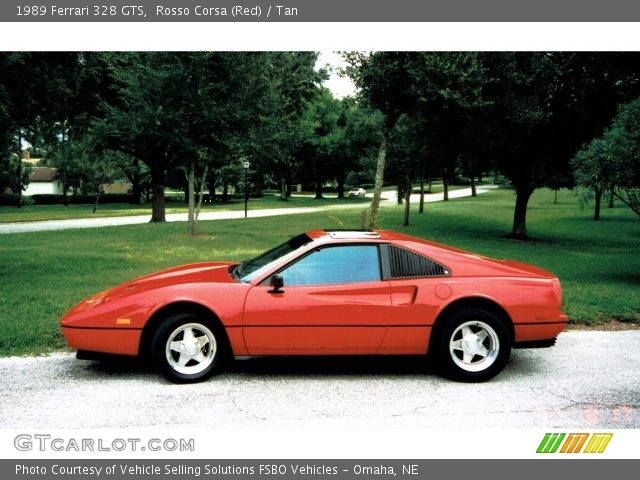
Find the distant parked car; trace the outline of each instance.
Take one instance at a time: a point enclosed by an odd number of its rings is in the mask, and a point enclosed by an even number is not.
[[[351,196],[355,196],[364,197],[366,194],[366,190],[362,188],[354,188],[349,191],[348,196],[353,197]]]
[[[206,262],[175,267],[129,281],[82,301],[61,319],[62,332],[71,347],[79,350],[79,358],[90,358],[89,351],[133,356],[148,354],[167,378],[175,382],[194,382],[207,378],[216,371],[222,358],[235,356],[376,354],[383,355],[432,355],[443,372],[454,379],[477,382],[490,379],[506,366],[512,347],[550,347],[567,323],[567,316],[561,312],[561,286],[554,274],[524,263],[492,259],[391,231],[355,231],[315,230],[299,235],[247,262]]]

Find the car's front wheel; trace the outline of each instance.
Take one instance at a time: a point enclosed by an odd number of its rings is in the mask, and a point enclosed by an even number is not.
[[[491,379],[501,371],[508,361],[511,349],[511,336],[503,321],[490,311],[477,308],[469,308],[456,311],[447,318],[435,341],[435,353],[438,365],[446,376],[455,380],[471,382],[481,382]]]
[[[161,324],[154,336],[151,345],[154,362],[157,367],[166,378],[175,383],[190,383],[204,380],[212,375],[218,366],[223,352],[223,345],[220,336],[210,324],[198,315],[190,313],[180,313],[171,316]]]

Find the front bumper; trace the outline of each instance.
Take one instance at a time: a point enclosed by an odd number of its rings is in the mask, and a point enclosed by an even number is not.
[[[135,329],[115,328],[111,329],[101,328],[89,328],[62,326],[62,332],[69,346],[74,349],[79,350],[112,354],[136,356],[139,352],[139,348],[142,329]]]

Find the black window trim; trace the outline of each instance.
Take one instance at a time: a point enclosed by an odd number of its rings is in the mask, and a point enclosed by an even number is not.
[[[409,248],[391,243],[381,243],[379,247],[380,249],[380,256],[383,267],[383,280],[389,281],[394,280],[416,279],[421,278],[438,278],[449,277],[452,275],[449,267],[423,254]],[[442,267],[446,273],[442,275],[423,275],[403,277],[394,277],[391,273],[391,266],[389,249],[392,246],[419,256]]]

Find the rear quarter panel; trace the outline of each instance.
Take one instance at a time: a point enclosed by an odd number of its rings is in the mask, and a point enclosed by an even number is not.
[[[514,341],[520,342],[553,338],[565,327],[561,320],[560,302],[555,292],[552,279],[493,277],[438,277],[431,278],[391,280],[392,314],[389,330],[382,349],[383,353],[423,353],[427,351],[434,324],[448,307],[453,306],[458,302],[473,299],[484,299],[496,304],[505,311],[513,323]],[[412,287],[416,288],[414,304],[407,302],[406,291]]]

